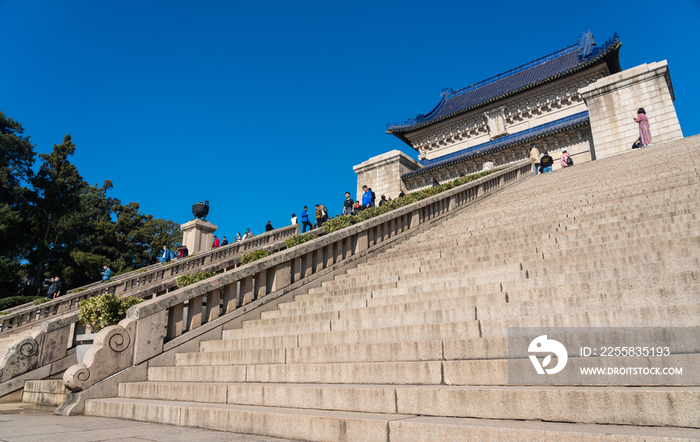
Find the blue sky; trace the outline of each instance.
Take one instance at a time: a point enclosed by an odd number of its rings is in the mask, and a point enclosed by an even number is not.
[[[261,234],[268,219],[278,228],[288,224],[291,213],[300,214],[303,206],[325,203],[333,214],[340,212],[345,190],[356,191],[356,176],[351,167],[373,156],[398,148],[416,159],[417,153],[386,132],[386,123],[405,120],[433,109],[442,88],[462,88],[575,43],[581,33],[590,29],[600,44],[617,32],[623,44],[620,54],[622,69],[666,59],[669,63],[681,127],[686,136],[700,133],[697,108],[700,98],[695,30],[700,20],[700,0],[681,0],[665,3],[648,1],[528,2],[417,1],[291,2],[178,1],[0,0],[0,36],[4,42],[0,83],[0,109],[23,124],[39,152],[47,152],[70,132],[78,149],[73,161],[89,184],[112,180],[115,188],[109,194],[125,203],[136,200],[144,212],[180,223],[192,220],[191,204],[209,199],[211,208],[208,220],[219,226],[219,237],[250,229]]]

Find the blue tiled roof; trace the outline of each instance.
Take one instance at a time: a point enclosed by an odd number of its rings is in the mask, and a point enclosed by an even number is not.
[[[494,140],[437,158],[432,160],[423,160],[419,162],[423,167],[415,171],[402,175],[402,179],[420,175],[433,170],[449,165],[457,163],[508,148],[513,146],[530,142],[543,137],[574,128],[584,126],[589,123],[589,116],[587,110],[561,119],[519,132]]]
[[[600,62],[607,61],[611,73],[620,72],[618,50],[621,45],[617,33],[600,47],[596,47],[591,34],[587,33],[582,36],[576,44],[537,60],[463,89],[456,91],[446,89],[441,92],[442,99],[434,109],[427,114],[418,116],[403,123],[387,124],[387,133],[393,134],[410,144],[403,134],[432,124],[531,88],[541,84],[573,73]]]

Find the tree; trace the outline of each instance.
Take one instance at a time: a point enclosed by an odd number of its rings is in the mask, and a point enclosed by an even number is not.
[[[75,219],[71,215],[80,209],[80,196],[85,188],[86,184],[75,166],[69,162],[68,158],[74,154],[75,148],[70,135],[66,135],[60,145],[54,145],[51,154],[40,154],[39,157],[43,162],[38,173],[31,181],[34,189],[32,208],[29,222],[32,236],[35,242],[29,253],[28,258],[34,269],[34,284],[39,295],[45,270],[50,263],[58,261],[60,251],[69,246],[69,240],[78,226],[74,223]]]
[[[23,276],[21,263],[26,253],[28,245],[28,237],[24,221],[28,207],[27,195],[29,191],[25,186],[32,177],[32,166],[34,162],[35,150],[28,137],[23,136],[24,130],[21,124],[10,118],[6,117],[4,112],[0,110],[0,294],[15,294]]]

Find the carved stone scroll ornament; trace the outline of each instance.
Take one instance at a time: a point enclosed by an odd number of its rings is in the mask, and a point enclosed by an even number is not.
[[[45,334],[43,331],[35,331],[28,337],[22,338],[9,347],[7,352],[0,361],[0,383],[7,381],[17,376],[24,374],[37,368],[39,364],[40,356],[40,351]]]
[[[82,363],[69,367],[63,375],[63,384],[71,391],[79,391],[91,386],[131,366],[133,361],[134,340],[136,328],[136,320],[132,318],[123,319],[118,325],[109,326],[103,329],[96,335],[92,346],[86,353]]]

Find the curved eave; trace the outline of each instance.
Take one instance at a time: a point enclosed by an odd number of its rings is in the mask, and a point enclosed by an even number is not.
[[[412,178],[413,177],[428,173],[434,170],[455,164],[481,157],[481,156],[488,155],[519,145],[529,143],[553,135],[582,127],[588,126],[591,120],[587,119],[586,120],[569,126],[556,129],[519,140],[495,148],[472,154],[467,154],[467,155],[431,165],[412,172],[407,173],[401,176],[402,179]]]
[[[621,69],[617,55],[622,43],[618,41],[607,51],[595,58],[574,68],[520,88],[451,113],[434,120],[425,122],[405,129],[387,129],[386,133],[391,134],[400,139],[410,146],[413,147],[409,140],[403,135],[409,133],[471,111],[478,108],[547,83],[575,73],[604,61],[608,62],[608,68],[611,73],[616,73],[621,71]],[[614,59],[608,60],[609,57]]]

